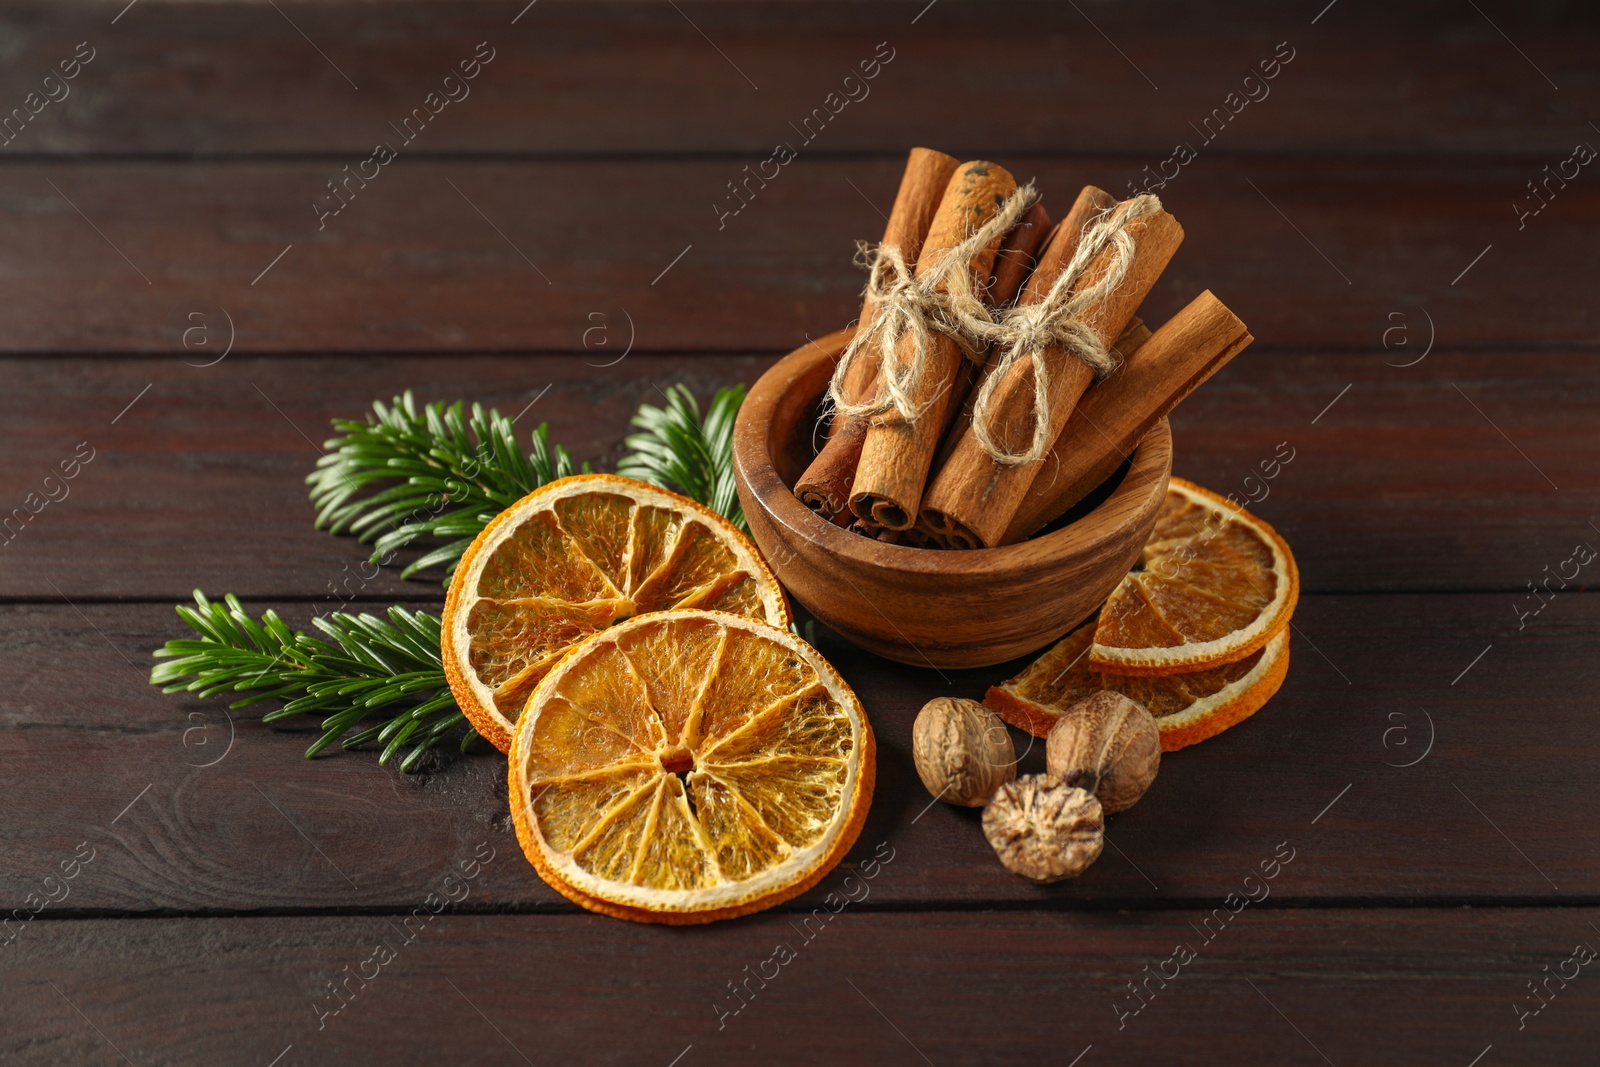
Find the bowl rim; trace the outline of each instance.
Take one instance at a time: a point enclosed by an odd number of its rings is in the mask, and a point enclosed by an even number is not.
[[[736,417],[732,440],[735,473],[769,520],[796,536],[857,565],[905,573],[962,576],[989,576],[1014,573],[1050,560],[1089,554],[1143,520],[1164,499],[1171,470],[1171,438],[1169,421],[1163,416],[1142,439],[1120,484],[1095,509],[1066,527],[1009,545],[967,550],[939,550],[874,541],[841,528],[807,508],[779,476],[768,446],[767,428],[778,403],[804,371],[820,360],[835,360],[854,331],[853,325],[796,348],[767,370],[751,388]],[[1113,512],[1122,512],[1122,518],[1113,520]]]

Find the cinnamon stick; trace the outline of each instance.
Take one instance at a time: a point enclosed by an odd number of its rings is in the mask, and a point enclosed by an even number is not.
[[[836,415],[830,433],[822,448],[795,484],[794,493],[812,511],[838,525],[847,525],[855,516],[848,508],[848,499],[867,429],[867,419]]]
[[[974,428],[969,428],[929,487],[925,504],[929,524],[954,547],[971,548],[1000,545],[1033,481],[1046,468],[1043,460],[1020,464],[1004,464],[990,455],[981,444]],[[1135,243],[1134,257],[1121,284],[1081,316],[1103,345],[1111,345],[1127,325],[1182,241],[1183,229],[1171,215],[1162,211],[1129,220],[1124,231]],[[1013,454],[1025,451],[1035,432],[1035,385],[1028,361],[1012,363],[992,395],[988,430],[1001,448]],[[1083,360],[1063,346],[1051,344],[1041,354],[1047,370],[1049,408],[1045,439],[1056,439],[1095,373]],[[1075,252],[1080,234],[1065,234],[1048,245],[1018,304],[1040,303]],[[1108,246],[1092,260],[1073,289],[1082,292],[1111,271],[1118,250]],[[1079,197],[1107,196],[1091,186]]]
[[[950,178],[961,164],[955,158],[938,151],[918,147],[911,150],[885,230],[883,243],[898,245],[907,261],[915,263]],[[867,428],[866,418],[839,416],[834,418],[827,442],[794,486],[794,492],[811,510],[836,521],[853,517],[846,507]],[[876,360],[860,360],[855,363],[845,383],[849,399],[858,403],[877,389]],[[863,303],[858,329],[866,327],[874,311],[870,297]]]
[[[867,432],[850,497],[850,507],[858,516],[891,530],[905,530],[914,524],[957,375],[964,357],[953,338],[934,331],[926,352],[925,373],[920,375],[909,398],[918,416],[908,419],[893,410],[873,418]],[[946,190],[917,263],[917,277],[926,275],[928,267],[987,222],[1017,187],[1011,173],[987,160],[962,163]],[[962,267],[984,281],[990,276],[1000,241],[998,236]],[[903,337],[899,354],[909,360],[914,339],[909,334]]]
[[[1041,203],[1035,202],[1003,239],[995,258],[994,274],[986,288],[985,304],[994,310],[1004,309],[1015,300],[1035,266],[1037,253],[1050,234],[1052,225],[1048,212]],[[941,432],[940,445],[931,469],[938,470],[962,432],[964,422],[970,420],[972,392],[983,372],[973,360],[966,360],[961,367]]]
[[[1042,202],[1035,202],[1008,233],[1003,237],[995,258],[993,273],[985,289],[985,302],[992,308],[1004,308],[1015,300],[1036,264],[1036,255],[1051,233],[1052,221]]]
[[[920,547],[943,549],[968,546],[957,546],[950,542],[948,525],[935,530],[930,518],[929,509],[925,507],[919,516],[916,526],[907,533],[906,543],[913,543]],[[1112,347],[1112,351],[1119,362],[1126,359],[1153,335],[1141,319],[1135,316]],[[935,464],[936,470],[953,450],[959,437],[959,433],[950,433],[941,444],[941,450]],[[970,420],[971,407],[970,398],[961,417]],[[952,430],[962,430],[959,422]]]
[[[1083,229],[1099,213],[1115,205],[1116,201],[1112,195],[1092,186],[1085,186],[1055,229],[1041,234],[1035,261],[1029,272],[1030,276],[1042,268],[1054,278],[1074,252]],[[959,412],[946,432],[932,468],[936,480],[970,425],[973,401],[978,387],[995,369],[999,354],[993,351],[965,397]],[[926,534],[935,541],[942,541],[949,528],[939,515],[930,515],[925,512],[918,517]],[[991,307],[1001,307],[1005,305],[991,301]],[[1045,264],[1045,256],[1051,257],[1052,264]],[[1018,280],[1020,285],[1029,279],[1025,277]],[[1000,278],[998,268],[995,286]],[[937,530],[929,523],[938,523]]]
[[[846,527],[851,533],[881,542],[893,544],[899,543],[902,533],[898,531],[887,530],[856,518]]]
[[[1153,335],[1151,330],[1144,324],[1142,319],[1135,317],[1114,345],[1113,350],[1119,361],[1124,361],[1129,357]]]
[[[1253,340],[1245,325],[1208,290],[1199,295],[1126,357],[1121,368],[1087,392],[1043,463],[1046,474],[1034,480],[1004,535],[1001,543],[1015,543],[1046,526],[1099,486],[1134,450],[1152,426]]]

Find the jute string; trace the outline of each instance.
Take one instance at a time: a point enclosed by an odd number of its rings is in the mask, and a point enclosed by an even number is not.
[[[937,391],[918,387],[927,372],[928,356],[935,330],[953,339],[966,357],[981,362],[990,341],[984,333],[996,324],[976,291],[970,260],[1010,230],[1039,196],[1031,182],[1014,191],[991,218],[916,274],[897,245],[882,243],[871,255],[865,296],[876,306],[872,319],[852,337],[834,371],[829,392],[837,414],[869,418],[893,410],[908,422],[916,419],[937,397]],[[879,372],[874,396],[855,402],[846,395],[845,382],[855,361],[871,351],[877,354]],[[904,353],[899,350],[902,337],[910,337]],[[859,258],[869,255],[863,244]],[[931,394],[918,401],[919,392]]]
[[[1115,368],[1115,358],[1084,316],[1107,299],[1124,281],[1135,257],[1135,239],[1126,231],[1129,222],[1161,212],[1159,198],[1146,194],[1123,201],[1088,224],[1072,257],[1040,302],[1012,307],[1004,313],[992,340],[1003,348],[993,371],[985,379],[974,401],[972,429],[982,449],[998,463],[1012,467],[1040,461],[1051,445],[1051,407],[1049,369],[1043,353],[1053,344],[1078,357],[1100,377]],[[1008,452],[991,432],[995,390],[1015,365],[1027,359],[1034,387],[1032,440],[1022,452]],[[1091,284],[1075,291],[1086,269],[1108,248],[1112,250],[1106,270]]]
[[[952,337],[967,357],[981,362],[990,345],[999,346],[1002,353],[974,399],[972,429],[983,451],[1002,466],[1025,465],[1042,459],[1051,445],[1050,375],[1044,353],[1051,345],[1062,347],[1101,376],[1115,368],[1115,358],[1084,316],[1111,295],[1124,281],[1133,261],[1136,241],[1125,231],[1131,221],[1161,212],[1159,198],[1146,194],[1123,201],[1086,226],[1073,256],[1039,302],[1010,308],[997,320],[976,294],[969,266],[971,258],[991,241],[1009,230],[1037,197],[1031,184],[1018,189],[990,222],[955,247],[920,278],[913,276],[897,246],[881,244],[871,262],[867,293],[878,306],[872,322],[852,339],[835,370],[829,393],[839,413],[870,417],[893,409],[909,422],[933,401],[914,402],[918,381],[925,372],[933,329]],[[1009,452],[992,433],[996,389],[1015,365],[1027,360],[1034,387],[1032,440],[1022,452]],[[843,398],[845,374],[852,361],[866,351],[877,351],[880,369],[877,395],[858,404]],[[1088,266],[1108,248],[1112,251],[1106,270],[1090,285],[1074,293]],[[899,341],[904,334],[912,338],[909,361],[897,357]]]

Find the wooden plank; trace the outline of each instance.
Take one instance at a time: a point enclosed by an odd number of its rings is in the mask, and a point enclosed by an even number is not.
[[[1179,907],[1222,898],[1282,842],[1300,855],[1273,887],[1275,901],[1600,902],[1600,797],[1593,788],[1595,698],[1587,653],[1600,633],[1600,597],[1562,595],[1517,631],[1511,595],[1308,596],[1295,616],[1290,675],[1277,697],[1252,720],[1209,742],[1165,757],[1158,780],[1141,804],[1110,821],[1111,848],[1083,879],[1046,888],[1024,882],[1000,868],[982,835],[977,811],[931,803],[910,765],[909,737],[916,710],[934,696],[979,696],[1012,667],[941,673],[887,664],[823,632],[817,644],[862,696],[879,741],[878,794],[850,864],[863,863],[882,845],[905,857],[875,891],[872,905],[948,904],[1056,908]],[[508,824],[502,757],[486,751],[417,777],[379,768],[372,752],[341,754],[312,765],[299,758],[315,732],[265,728],[250,709],[227,716],[222,704],[160,694],[145,682],[149,650],[186,630],[165,605],[79,605],[0,607],[0,749],[9,783],[0,828],[11,858],[0,878],[0,899],[22,903],[38,880],[85,839],[98,851],[93,872],[62,906],[83,913],[255,912],[323,908],[396,908],[411,900],[420,871],[443,871],[485,841],[504,858],[474,907],[572,911],[523,862]],[[1022,771],[1042,770],[1042,748],[1017,735]],[[807,909],[843,885],[847,864],[804,899]],[[309,605],[278,605],[293,626],[309,623]],[[1488,767],[1521,768],[1510,783]]]
[[[40,445],[16,450],[18,464],[3,475],[7,499],[19,504],[83,440],[98,450],[60,503],[50,503],[6,546],[5,595],[67,596],[185,596],[197,586],[242,594],[318,598],[332,607],[352,598],[443,595],[436,579],[403,583],[392,568],[377,576],[365,562],[371,549],[316,531],[304,479],[315,466],[334,417],[362,418],[372,403],[414,388],[420,400],[467,398],[516,417],[523,442],[541,420],[551,423],[551,440],[568,446],[578,461],[614,467],[631,416],[641,401],[665,402],[659,390],[681,380],[706,399],[716,386],[753,380],[767,361],[739,357],[630,360],[602,369],[613,357],[598,348],[595,357],[262,360],[235,355],[210,368],[185,367],[180,360],[11,361],[0,402],[17,438],[37,433]]]
[[[367,5],[357,2],[249,6],[145,1],[113,24],[102,3],[9,3],[0,28],[15,50],[0,80],[0,99],[14,107],[87,37],[97,53],[61,103],[48,105],[7,150],[12,153],[351,153],[354,164],[483,40],[496,55],[458,104],[448,104],[417,147],[436,153],[740,153],[756,163],[818,107],[841,109],[815,141],[822,152],[874,152],[906,143],[956,144],[969,151],[1129,151],[1156,163],[1218,108],[1243,108],[1216,143],[1227,151],[1519,151],[1543,155],[1588,135],[1582,102],[1595,90],[1593,14],[1550,2],[1493,9],[1493,21],[1458,3],[1387,5],[1346,0],[1322,17],[1260,1],[1191,8],[1182,4],[1006,5],[979,19],[955,5],[822,3],[767,5],[732,3],[549,5],[525,12],[523,2]],[[894,60],[869,82],[843,83],[881,43]],[[1243,81],[1280,49],[1295,58],[1269,83]]]
[[[237,352],[586,351],[610,322],[613,354],[628,336],[637,352],[784,351],[853,319],[864,277],[851,263],[855,238],[877,234],[898,175],[899,160],[800,157],[733,217],[726,183],[742,175],[734,160],[495,162],[402,159],[383,170],[322,228],[312,204],[339,170],[331,162],[82,164],[19,162],[0,170],[0,269],[12,282],[0,319],[0,350],[33,353],[173,353],[202,364],[220,349],[196,350],[204,321]],[[1155,323],[1209,287],[1249,324],[1260,345],[1341,346],[1376,352],[1394,313],[1431,316],[1445,344],[1591,344],[1600,319],[1576,285],[1589,272],[1600,236],[1600,184],[1575,180],[1520,230],[1514,204],[1540,168],[1527,161],[1419,162],[1411,160],[1200,156],[1160,193],[1189,236],[1144,310]],[[1005,164],[1040,183],[1049,203],[1064,204],[1087,181],[1121,193],[1145,162],[1132,156],[1055,159],[1007,155]]]
[[[308,598],[335,607],[340,599],[438,596],[431,581],[401,582],[394,567],[375,575],[357,542],[316,532],[304,485],[333,417],[362,417],[370,402],[414,387],[420,399],[472,399],[517,415],[524,435],[540,420],[582,460],[608,469],[620,454],[628,418],[640,401],[662,402],[659,390],[681,380],[706,399],[716,386],[753,381],[770,360],[762,357],[628,358],[614,367],[598,347],[586,360],[575,356],[264,359],[234,354],[211,368],[186,367],[180,359],[0,360],[0,421],[7,427],[10,463],[0,474],[0,502],[12,523],[0,562],[0,598],[185,598],[193,587],[254,597]],[[1250,349],[1179,408],[1173,418],[1178,474],[1249,501],[1290,540],[1310,591],[1498,589],[1522,593],[1584,538],[1600,539],[1589,523],[1600,476],[1600,444],[1591,431],[1600,382],[1591,354],[1580,351],[1437,350],[1412,367],[1385,366],[1420,356],[1428,327],[1412,308],[1412,347],[1339,356]],[[42,479],[86,442],[96,456],[67,487],[69,495],[22,522],[50,488]],[[1277,455],[1294,457],[1270,482],[1258,469]]]
[[[1241,1063],[1540,1064],[1588,1062],[1597,1032],[1594,982],[1548,980],[1548,1003],[1519,1027],[1516,1009],[1540,1006],[1526,987],[1560,971],[1593,978],[1573,962],[1575,945],[1595,946],[1597,909],[1290,911],[1248,906],[1207,943],[1195,929],[1207,913],[871,914],[845,909],[806,940],[788,918],[766,915],[704,929],[662,930],[593,917],[441,916],[409,942],[391,919],[376,917],[40,922],[1,957],[8,993],[0,1053],[16,1064],[151,1062],[180,1065],[359,1062],[417,1066],[437,1063],[441,1047],[462,1063],[922,1063],[994,1062],[1173,1063],[1176,1050],[1222,1050]],[[1137,1003],[1127,983],[1146,980],[1145,967],[1177,977],[1148,979],[1146,1006],[1119,1027],[1116,1009]],[[1177,943],[1195,954],[1180,971],[1170,962]],[[749,980],[749,1000],[738,1001],[727,984]],[[347,983],[343,1002],[327,993],[334,981]],[[413,878],[420,899],[429,880]]]

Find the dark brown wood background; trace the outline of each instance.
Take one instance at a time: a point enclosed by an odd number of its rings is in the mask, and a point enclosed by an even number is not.
[[[1585,543],[1600,546],[1599,177],[1592,165],[1536,202],[1528,185],[1600,137],[1600,34],[1592,8],[1552,2],[1113,4],[816,3],[137,3],[39,1],[0,10],[0,115],[87,41],[95,58],[0,151],[0,514],[20,505],[83,442],[95,458],[0,551],[0,905],[20,909],[76,851],[95,858],[0,951],[0,1062],[24,1064],[888,1064],[1594,1064],[1600,977],[1567,961],[1600,938],[1593,568],[1551,597],[1529,593]],[[1084,181],[1118,191],[1182,140],[1199,153],[1160,193],[1189,235],[1146,313],[1156,320],[1208,286],[1250,323],[1258,342],[1174,415],[1178,473],[1229,493],[1285,440],[1296,452],[1256,509],[1294,545],[1305,578],[1288,682],[1256,719],[1167,760],[1150,795],[1111,823],[1107,853],[1082,880],[1038,889],[998,867],[971,812],[928,805],[907,754],[911,718],[932,695],[975,695],[1008,671],[920,672],[818,638],[864,699],[880,737],[879,794],[858,848],[814,893],[769,913],[704,929],[653,929],[583,914],[540,883],[508,830],[502,759],[484,752],[405,777],[363,751],[306,763],[307,734],[148,687],[149,652],[181,629],[171,607],[197,587],[305,622],[354,585],[362,602],[440,606],[436,583],[351,579],[365,553],[313,529],[303,482],[333,419],[403,391],[524,410],[583,460],[614,462],[633,407],[677,381],[706,396],[854,316],[853,240],[877,235],[907,146],[996,158],[1064,204]],[[495,59],[325,230],[310,205],[484,40]],[[1283,42],[1294,60],[1208,145],[1192,129]],[[793,128],[883,42],[895,58],[809,145]],[[714,204],[781,140],[800,156],[723,225]],[[494,850],[464,899],[415,931],[401,925],[460,863]],[[1281,847],[1295,859],[1210,942],[1201,924]],[[316,1005],[382,943],[395,957],[320,1026]],[[1198,954],[1134,1016],[1131,991],[1183,942]],[[736,1016],[730,986],[761,970],[780,942],[797,952]],[[800,923],[832,893],[859,896],[808,941]]]

